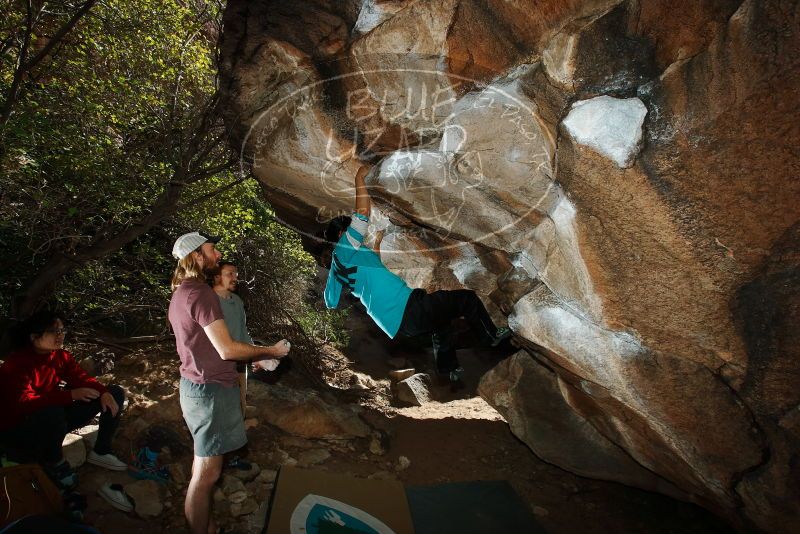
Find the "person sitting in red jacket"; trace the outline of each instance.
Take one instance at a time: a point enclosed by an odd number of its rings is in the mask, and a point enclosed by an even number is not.
[[[19,325],[14,334],[15,351],[8,355],[0,368],[0,441],[9,460],[20,462],[38,462],[61,489],[70,489],[77,484],[77,476],[62,454],[62,442],[67,433],[86,424],[100,412],[99,429],[94,449],[88,454],[87,462],[112,470],[125,470],[128,466],[112,454],[111,441],[118,424],[125,398],[124,390],[118,384],[106,387],[84,371],[69,352],[63,349],[65,330],[63,318],[55,312],[41,310]]]

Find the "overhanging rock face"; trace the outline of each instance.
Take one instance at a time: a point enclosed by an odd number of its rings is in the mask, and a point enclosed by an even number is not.
[[[414,287],[475,289],[499,322],[507,322],[528,348],[484,376],[480,393],[507,417],[513,431],[541,457],[583,475],[611,479],[695,501],[720,512],[738,526],[774,532],[800,532],[800,179],[798,108],[798,11],[782,1],[714,1],[679,8],[665,1],[503,2],[469,0],[263,2],[234,0],[228,2],[222,45],[221,81],[228,128],[280,217],[307,236],[353,205],[352,179],[361,157],[374,163],[367,180],[375,200],[370,238],[382,233],[381,257]]]

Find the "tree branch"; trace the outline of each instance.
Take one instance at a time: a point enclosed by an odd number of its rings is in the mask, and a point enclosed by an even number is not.
[[[230,183],[220,187],[215,190],[190,200],[186,201],[179,206],[176,211],[181,211],[190,206],[200,204],[246,181],[249,177],[245,176],[237,179]]]
[[[13,109],[19,100],[21,93],[23,78],[51,52],[53,48],[59,44],[85,14],[96,4],[97,0],[87,0],[53,36],[41,50],[28,60],[29,47],[34,30],[35,20],[32,1],[27,0],[27,8],[26,25],[16,67],[14,71],[12,82],[9,88],[6,99],[0,111],[0,128],[6,125],[11,115]]]
[[[87,12],[96,4],[97,0],[87,0],[59,30],[54,35],[40,51],[26,63],[22,65],[24,70],[29,70],[33,68],[47,56],[52,48],[59,44],[63,39],[74,27]]]
[[[191,173],[191,178],[187,181],[190,183],[201,181],[221,172],[229,169],[235,165],[235,160],[231,159],[223,163],[215,166],[199,169]]]
[[[13,76],[2,110],[0,110],[0,127],[4,127],[10,117],[13,108],[18,99],[22,81],[25,71],[24,66],[27,60],[28,51],[33,33],[33,3],[29,0],[26,2],[27,8],[26,23]]]

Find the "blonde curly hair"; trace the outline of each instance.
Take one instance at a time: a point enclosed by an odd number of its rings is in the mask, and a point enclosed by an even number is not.
[[[171,288],[173,292],[177,289],[184,280],[189,279],[196,279],[205,282],[206,276],[199,262],[196,253],[200,251],[198,249],[189,254],[178,262],[171,280]]]

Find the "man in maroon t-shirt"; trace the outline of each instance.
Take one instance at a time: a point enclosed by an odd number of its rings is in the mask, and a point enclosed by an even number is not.
[[[219,239],[196,232],[178,237],[173,248],[173,255],[179,260],[172,279],[173,296],[170,303],[168,316],[175,334],[177,351],[181,361],[180,401],[183,415],[194,441],[194,458],[191,478],[185,501],[185,514],[193,534],[204,534],[217,531],[210,513],[212,490],[221,473],[224,453],[243,447],[247,440],[239,406],[240,401],[236,361],[253,360],[258,368],[267,360],[282,358],[289,352],[289,341],[282,340],[272,346],[262,347],[236,341],[232,339],[226,326],[218,297],[206,282],[206,274],[217,266],[221,256],[214,246]]]

